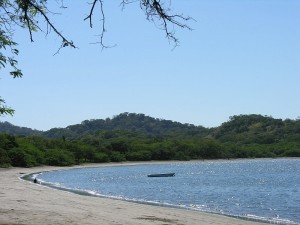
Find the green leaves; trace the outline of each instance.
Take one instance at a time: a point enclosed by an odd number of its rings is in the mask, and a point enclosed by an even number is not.
[[[18,55],[19,54],[19,50],[13,47],[17,46],[17,43],[12,40],[12,34],[8,31],[4,31],[1,26],[0,28],[0,51],[1,49],[0,56],[0,69],[2,69],[8,66],[9,66],[11,70],[9,73],[13,78],[22,77],[22,71],[17,67],[18,63],[18,62],[14,57]],[[11,115],[11,117],[14,113],[14,110],[6,106],[4,100],[0,98],[0,116],[7,115]],[[3,17],[0,16],[0,25],[5,27],[7,24],[3,22]],[[0,5],[5,4],[1,0]]]
[[[12,78],[21,77],[23,75],[20,69],[17,68],[18,61],[13,57],[18,56],[19,52],[19,50],[13,47],[18,45],[17,44],[17,43],[13,41],[12,40],[11,34],[9,34],[6,30],[6,32],[0,28],[0,48],[2,52],[0,52],[0,69],[3,68],[5,68],[8,64],[11,68],[10,75],[14,77]],[[11,53],[11,56],[9,56],[9,53]]]
[[[16,68],[16,70],[10,72],[10,75],[14,77],[14,78],[18,77],[22,77],[23,75],[21,71],[21,70]]]
[[[0,116],[3,115],[11,115],[11,117],[14,113],[14,110],[10,108],[5,105],[4,106],[5,102],[0,96]]]

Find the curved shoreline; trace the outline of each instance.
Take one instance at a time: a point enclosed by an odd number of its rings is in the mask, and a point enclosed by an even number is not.
[[[48,166],[29,168],[20,168],[0,169],[0,175],[1,179],[0,186],[0,224],[99,224],[179,224],[187,224],[196,225],[201,224],[205,225],[212,224],[252,225],[267,224],[262,222],[258,222],[222,215],[178,208],[155,206],[157,205],[144,204],[109,198],[97,198],[85,195],[80,195],[67,191],[59,191],[55,189],[25,181],[19,178],[26,175],[47,171],[92,167],[111,166],[130,165],[143,164],[141,163],[108,163],[104,164],[93,164],[69,167],[52,167]],[[169,162],[153,162],[156,163],[171,163]]]

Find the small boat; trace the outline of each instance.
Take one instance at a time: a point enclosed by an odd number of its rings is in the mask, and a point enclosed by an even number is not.
[[[175,176],[175,173],[165,173],[163,174],[152,174],[146,175],[149,177],[171,177]]]

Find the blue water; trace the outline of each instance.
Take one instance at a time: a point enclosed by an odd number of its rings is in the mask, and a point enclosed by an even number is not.
[[[179,207],[227,215],[279,224],[300,224],[300,158],[295,159],[273,159],[251,160],[208,161],[198,162],[183,162],[154,165],[115,166],[44,172],[38,175],[39,180],[49,185],[92,195],[123,199],[143,203],[174,207]],[[146,174],[176,172],[175,177],[155,178],[149,178]]]

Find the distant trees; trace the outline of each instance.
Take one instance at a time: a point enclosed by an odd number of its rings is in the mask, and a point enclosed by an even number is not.
[[[266,144],[276,143],[282,141],[286,140],[289,138],[297,140],[300,135],[300,131],[298,130],[300,126],[300,121],[298,120],[290,121],[292,120],[286,120],[276,119],[266,116],[253,114],[251,115],[242,115],[230,117],[229,121],[224,123],[213,132],[213,136],[223,142],[237,142],[245,144],[249,143]]]
[[[243,115],[232,117],[231,120],[214,129],[207,130],[203,133],[203,128],[186,125],[158,120],[137,114],[124,114],[109,120],[84,121],[84,124],[72,126],[68,131],[72,130],[72,135],[76,133],[76,136],[68,136],[57,138],[48,138],[35,135],[31,136],[16,136],[0,133],[0,167],[16,166],[29,167],[44,164],[49,165],[64,166],[88,162],[92,163],[107,162],[136,161],[161,160],[219,159],[242,158],[281,157],[300,157],[300,120],[288,120],[284,121],[256,115]],[[145,130],[150,123],[153,129],[152,133]],[[60,130],[54,130],[62,135],[67,134]],[[102,128],[98,131],[94,122]],[[93,131],[88,132],[87,126]],[[118,130],[112,130],[115,126]],[[239,127],[243,127],[243,132]],[[82,132],[81,136],[78,131]]]
[[[73,153],[64,149],[49,149],[45,151],[45,164],[52,166],[65,166],[74,165],[75,163],[75,158]]]

